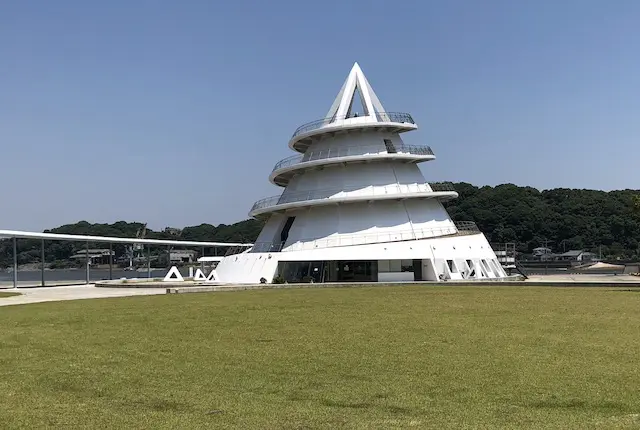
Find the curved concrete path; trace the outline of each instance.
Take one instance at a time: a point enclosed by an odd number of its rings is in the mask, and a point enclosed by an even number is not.
[[[98,288],[91,284],[87,285],[62,286],[30,288],[8,289],[0,289],[0,292],[17,292],[21,295],[9,297],[0,297],[0,306],[14,305],[67,300],[88,299],[115,297],[121,297],[141,295],[166,294],[166,290],[162,288]]]

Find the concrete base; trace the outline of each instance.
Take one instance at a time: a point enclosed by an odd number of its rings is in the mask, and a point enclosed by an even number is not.
[[[627,275],[543,275],[539,276],[533,276],[525,280],[518,276],[514,276],[500,280],[490,280],[431,282],[383,282],[373,283],[369,282],[340,284],[336,283],[326,283],[322,284],[312,283],[290,284],[234,284],[206,283],[199,281],[169,282],[147,282],[141,281],[135,285],[129,284],[123,284],[118,281],[108,281],[97,283],[95,287],[106,288],[152,288],[165,289],[167,294],[171,294],[191,292],[205,292],[236,291],[266,289],[315,288],[330,288],[369,287],[414,286],[418,285],[424,286],[510,286],[529,287],[533,286],[544,287],[615,287],[623,286],[640,288],[640,277]]]

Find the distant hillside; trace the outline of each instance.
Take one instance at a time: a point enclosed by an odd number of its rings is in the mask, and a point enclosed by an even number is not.
[[[167,228],[161,231],[146,230],[146,238],[155,239],[189,240],[194,241],[244,242],[253,242],[262,228],[263,223],[254,219],[249,219],[230,225],[221,224],[217,226],[209,224],[187,227],[181,230]],[[91,224],[86,221],[81,221],[75,224],[67,224],[44,232],[64,234],[109,236],[134,238],[144,224],[139,222],[128,222],[120,221],[113,224]]]
[[[609,257],[638,255],[638,241],[640,237],[640,190],[602,191],[558,188],[542,191],[532,188],[506,184],[493,187],[478,187],[465,183],[456,183],[455,187],[461,197],[445,204],[453,220],[471,220],[476,222],[491,242],[516,242],[520,251],[528,252],[548,241],[549,247],[557,251],[573,249],[588,249],[596,251],[601,245],[603,256]]]
[[[492,187],[478,187],[465,183],[456,183],[455,187],[461,197],[445,204],[453,219],[457,221],[474,220],[492,243],[515,242],[521,252],[529,252],[534,248],[546,244],[557,251],[575,249],[602,250],[603,255],[609,257],[637,257],[640,235],[640,190],[603,191],[568,189],[555,189],[542,191],[529,187],[521,187],[509,184]],[[230,225],[218,225],[204,224],[188,227],[181,230],[169,229],[162,231],[147,230],[146,238],[204,241],[239,242],[254,242],[264,224],[254,219],[249,219]],[[119,221],[113,224],[93,224],[83,221],[74,224],[65,225],[47,231],[54,233],[127,237],[134,237],[144,223]],[[83,247],[84,243],[46,242],[45,252],[47,261],[65,260]],[[19,240],[19,264],[40,261],[40,241]],[[12,247],[8,241],[1,241],[0,246],[0,266],[11,266]],[[114,246],[117,253],[124,252],[124,245]]]

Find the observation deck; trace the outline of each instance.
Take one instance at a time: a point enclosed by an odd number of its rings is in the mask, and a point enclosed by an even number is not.
[[[257,217],[265,214],[297,208],[335,204],[369,201],[419,199],[430,199],[434,198],[443,201],[449,200],[459,197],[452,183],[425,184],[394,184],[383,186],[367,186],[349,187],[334,189],[324,189],[294,192],[286,192],[281,195],[269,197],[255,202],[249,213],[249,217]]]
[[[228,254],[238,253],[243,251],[252,252],[286,252],[335,247],[360,245],[425,239],[438,237],[457,236],[481,234],[481,232],[475,223],[471,221],[454,222],[447,226],[387,232],[371,232],[347,235],[337,235],[333,237],[302,239],[285,247],[282,242],[256,242],[251,249],[230,249]]]
[[[391,133],[399,133],[414,130],[418,128],[411,115],[407,113],[395,112],[375,112],[369,115],[358,116],[351,114],[346,115],[329,117],[307,123],[297,128],[293,134],[289,142],[289,147],[297,152],[304,153],[309,146],[314,140],[327,135],[333,135],[340,133],[370,129],[374,129]]]
[[[269,179],[273,184],[286,187],[293,176],[303,170],[316,167],[346,163],[361,162],[369,162],[383,160],[403,160],[414,163],[432,160],[436,158],[430,146],[395,145],[388,147],[380,144],[370,145],[332,148],[306,152],[302,155],[295,155],[284,159],[278,162],[273,169]]]

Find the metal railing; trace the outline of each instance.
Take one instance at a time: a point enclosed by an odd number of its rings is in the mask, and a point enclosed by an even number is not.
[[[302,125],[296,129],[292,136],[292,139],[301,134],[321,128],[336,121],[353,118],[357,118],[352,115],[350,116],[338,116],[325,118],[307,123]],[[415,122],[410,114],[398,112],[376,112],[376,119],[380,122],[406,123],[415,124]]]
[[[289,203],[323,199],[337,199],[347,197],[374,197],[395,194],[419,193],[440,192],[454,192],[455,189],[452,183],[444,182],[446,183],[422,184],[396,184],[381,186],[372,185],[365,187],[359,186],[329,189],[324,189],[295,192],[289,192],[285,191],[283,194],[262,199],[255,202],[251,209],[250,213],[263,208]]]
[[[301,239],[295,243],[288,245],[285,252],[342,246],[362,245],[386,242],[392,242],[414,240],[443,236],[479,234],[480,231],[475,222],[465,221],[444,226],[429,228],[387,232],[371,233],[364,233],[349,235],[341,235],[319,239]],[[279,242],[256,242],[249,252],[280,252],[283,248],[283,243]]]
[[[251,248],[244,247],[240,246],[231,246],[233,247],[228,247],[224,255],[224,256],[228,256],[242,253],[247,252],[251,250]]]
[[[384,144],[380,143],[381,144],[346,147],[340,147],[328,149],[323,149],[312,151],[308,151],[301,155],[294,155],[286,158],[278,162],[273,169],[272,172],[282,168],[297,164],[319,160],[350,156],[365,155],[373,155],[393,153],[404,153],[418,155],[435,155],[429,146],[399,145],[394,145],[395,152],[391,152],[386,148]]]
[[[459,235],[470,234],[475,234],[480,233],[480,229],[478,228],[476,223],[472,221],[458,221],[454,223],[457,229],[458,229],[458,233]]]

